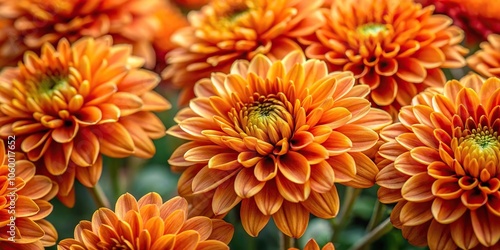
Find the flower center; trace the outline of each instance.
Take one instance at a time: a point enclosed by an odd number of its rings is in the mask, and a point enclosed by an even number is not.
[[[375,36],[376,36],[381,33],[384,33],[389,30],[387,29],[386,25],[377,23],[368,23],[357,27],[356,31],[360,34],[366,37]]]
[[[60,76],[50,76],[41,80],[39,84],[37,89],[38,93],[44,93],[51,94],[53,91],[58,89],[62,87],[67,84],[67,80],[64,78]]]
[[[31,75],[26,77],[23,83],[25,86],[21,88],[19,86],[17,90],[25,90],[28,98],[37,104],[37,108],[32,111],[39,111],[39,109],[43,110],[43,113],[58,118],[60,109],[67,109],[68,102],[76,95],[78,94],[78,90],[70,83],[70,78],[67,74],[58,72],[52,74],[44,72],[37,75]],[[62,104],[60,105],[54,105],[56,104]]]
[[[290,139],[292,132],[293,117],[287,109],[285,105],[285,101],[274,95],[267,96],[269,97],[260,96],[252,103],[243,105],[238,114],[232,113],[236,116],[237,115],[239,122],[236,126],[240,133],[255,137],[261,140],[275,144],[282,139],[285,138]]]
[[[461,198],[463,204],[471,210],[474,210],[486,204],[488,200],[489,195],[498,192],[500,188],[500,181],[499,176],[500,172],[497,169],[500,164],[500,138],[497,131],[485,126],[482,128],[466,129],[461,137],[455,137],[451,143],[454,154],[456,160],[450,165],[454,168],[458,178],[458,183],[462,191]]]
[[[473,129],[468,134],[458,139],[458,146],[454,149],[455,157],[462,165],[464,169],[468,174],[470,176],[474,178],[479,178],[481,182],[487,182],[492,177],[496,177],[497,173],[497,168],[500,164],[500,138],[497,131],[493,131],[493,129],[486,127]],[[484,169],[485,173],[481,173]]]

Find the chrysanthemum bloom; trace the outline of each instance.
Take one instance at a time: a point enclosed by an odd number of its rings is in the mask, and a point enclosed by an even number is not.
[[[175,197],[163,203],[162,199],[158,193],[149,193],[137,201],[133,196],[127,193],[121,196],[117,201],[114,212],[107,208],[101,208],[94,213],[91,221],[82,221],[76,226],[73,239],[63,239],[58,246],[58,250],[83,249],[143,249],[147,250],[174,249],[184,250],[207,249],[219,250],[229,249],[227,245],[232,238],[234,230],[232,225],[221,220],[201,216],[188,218],[188,203],[184,198]]]
[[[435,13],[444,14],[451,17],[456,25],[463,29],[466,35],[465,40],[470,44],[486,40],[488,35],[495,33],[500,33],[500,18],[498,15],[500,8],[497,1],[485,0],[415,0],[425,6],[430,5],[435,5]]]
[[[198,199],[210,205],[215,216],[225,214],[241,202],[240,213],[243,227],[251,236],[256,236],[272,216],[278,228],[287,235],[298,238],[303,234],[308,223],[310,213],[322,218],[332,218],[338,213],[339,199],[334,182],[359,187],[373,186],[378,167],[361,151],[367,150],[377,143],[378,135],[375,131],[392,122],[390,115],[384,111],[370,107],[370,102],[365,98],[369,93],[369,86],[354,86],[354,78],[350,72],[340,72],[328,73],[326,64],[318,60],[306,60],[301,51],[294,51],[281,60],[272,63],[271,59],[263,55],[257,55],[251,62],[239,60],[233,64],[229,74],[215,73],[211,77],[200,80],[195,86],[196,98],[191,101],[189,106],[178,113],[174,120],[180,124],[169,129],[168,134],[189,140],[174,151],[168,163],[176,170],[183,171],[178,184],[179,195],[188,197],[194,195],[207,194],[206,199]],[[194,203],[194,207],[206,207]]]
[[[163,26],[156,14],[170,7],[164,0],[70,0],[66,1],[54,0],[1,0],[0,5],[0,19],[4,20],[6,24],[0,31],[0,66],[9,65],[15,66],[26,50],[38,51],[45,42],[55,43],[64,36],[72,42],[84,36],[91,36],[95,38],[105,35],[112,35],[115,43],[122,43],[133,44],[134,54],[146,58],[146,66],[152,68],[155,64],[155,52],[152,45],[155,35],[170,31],[170,26]]]
[[[379,107],[383,107],[395,116],[401,106],[409,104],[413,96],[430,86],[441,87],[445,84],[445,77],[442,68],[459,68],[465,66],[465,60],[463,56],[468,50],[459,45],[463,38],[463,33],[457,26],[450,26],[452,22],[450,18],[440,15],[433,15],[433,7],[424,8],[410,0],[348,0],[338,4],[334,0],[331,9],[323,12],[327,20],[325,25],[316,31],[315,35],[305,39],[307,44],[306,55],[311,58],[327,60],[330,71],[345,70],[352,71],[361,84],[369,85],[371,89],[370,100]]]
[[[47,43],[42,48],[40,57],[31,52],[25,54],[24,61],[14,68],[6,68],[0,74],[0,137],[5,138],[15,134],[22,150],[30,161],[39,161],[38,171],[52,177],[59,185],[59,198],[69,207],[74,203],[73,184],[75,177],[84,185],[88,187],[94,186],[100,177],[102,166],[102,154],[115,158],[134,156],[148,158],[154,155],[155,147],[151,139],[161,138],[165,133],[165,126],[151,111],[161,111],[169,108],[169,103],[162,97],[151,90],[159,83],[159,75],[140,68],[145,60],[131,56],[131,47],[127,45],[112,46],[112,38],[108,36],[99,39],[88,38],[82,39],[71,45],[64,39],[60,41],[56,49]]]
[[[377,184],[381,186],[378,192],[379,200],[384,203],[397,203],[391,214],[391,220],[395,227],[402,229],[403,236],[412,244],[422,246],[428,244],[431,249],[486,249],[500,249],[500,164],[500,79],[490,78],[484,82],[478,75],[468,75],[459,81],[455,80],[447,82],[442,93],[436,90],[423,92],[412,100],[412,105],[403,107],[399,115],[400,122],[386,127],[379,133],[387,142],[379,148],[382,161],[378,164],[381,169],[377,177]]]
[[[199,11],[193,11],[189,13],[188,18],[190,26],[179,30],[172,36],[173,42],[180,47],[167,54],[167,67],[163,73],[163,78],[171,82],[182,91],[179,101],[180,104],[186,104],[195,96],[193,89],[195,82],[200,79],[207,77],[213,72],[221,72],[228,73],[231,64],[237,59],[245,59],[250,60],[256,55],[262,53],[273,59],[280,59],[287,53],[301,48],[297,42],[297,38],[311,34],[323,24],[324,20],[319,9],[324,0],[311,0],[307,1],[295,0],[280,0],[276,1],[262,0],[237,0],[233,1],[221,0],[213,0]]]
[[[320,250],[320,248],[316,241],[314,239],[310,239],[304,247],[303,250]],[[335,250],[335,249],[334,245],[330,242],[322,247],[321,250]],[[300,250],[297,248],[291,248],[288,250]]]
[[[45,247],[55,245],[58,236],[56,230],[51,223],[44,219],[52,212],[53,207],[49,202],[57,193],[58,186],[50,178],[40,175],[35,175],[36,169],[32,162],[26,160],[18,159],[21,153],[9,150],[5,152],[4,141],[0,139],[0,249],[7,250],[21,250],[19,249],[41,250]],[[9,145],[15,145],[13,140],[9,140]]]
[[[467,58],[467,62],[469,67],[484,77],[500,77],[500,34],[493,34],[488,36],[488,41],[485,41],[480,44],[480,50],[477,51],[472,55]]]

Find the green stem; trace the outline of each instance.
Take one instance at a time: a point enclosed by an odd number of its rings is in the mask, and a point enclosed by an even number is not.
[[[280,249],[284,250],[288,250],[290,248],[294,247],[294,238],[288,236],[281,232],[280,233]]]
[[[346,187],[344,198],[343,200],[344,202],[338,216],[333,220],[333,229],[332,242],[336,242],[339,236],[342,229],[347,225],[349,218],[349,216],[352,210],[354,204],[357,198],[361,192],[361,189],[357,189],[350,187]]]
[[[120,159],[110,159],[109,167],[110,171],[110,174],[112,189],[113,198],[116,199],[122,194],[122,190],[120,182],[120,175],[121,177],[120,169],[122,164],[122,160]]]
[[[382,219],[383,216],[385,212],[385,205],[384,205],[378,201],[377,201],[368,225],[366,229],[366,232],[369,232],[373,230],[376,225],[378,225]]]
[[[390,222],[390,218],[387,218],[372,231],[364,236],[353,245],[349,250],[359,250],[365,247],[377,240],[387,233],[391,231],[393,227],[392,223]]]
[[[107,197],[99,183],[98,183],[92,188],[86,188],[88,189],[98,208],[102,207],[111,208],[110,203]]]

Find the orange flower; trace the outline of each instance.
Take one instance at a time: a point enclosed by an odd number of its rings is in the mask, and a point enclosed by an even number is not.
[[[479,45],[481,49],[472,55],[467,58],[467,62],[469,67],[481,75],[485,77],[500,77],[500,34],[493,34],[488,36],[488,41],[483,42]]]
[[[147,250],[172,249],[192,250],[197,249],[211,249],[216,250],[229,249],[227,245],[233,236],[234,230],[232,225],[221,220],[199,216],[188,219],[187,214],[188,204],[186,200],[180,197],[175,197],[163,203],[162,199],[159,194],[151,192],[137,201],[133,196],[127,193],[121,196],[117,201],[114,212],[107,208],[101,208],[94,213],[91,221],[81,221],[75,228],[75,239],[63,239],[58,246],[58,250],[81,249],[143,249]]]
[[[305,246],[303,250],[320,250],[320,248],[316,241],[314,239],[310,239]],[[330,242],[321,248],[321,250],[335,250],[335,249],[334,245]],[[297,248],[289,248],[289,250],[300,250]]]
[[[294,51],[281,60],[272,63],[270,58],[258,54],[251,62],[240,60],[234,63],[229,74],[215,73],[211,77],[200,80],[195,87],[196,98],[190,102],[190,106],[180,111],[174,119],[179,124],[169,129],[167,133],[190,141],[175,150],[169,161],[174,170],[183,171],[178,184],[179,194],[186,197],[207,194],[204,199],[198,199],[202,204],[192,205],[201,211],[210,206],[216,216],[225,214],[241,202],[240,214],[244,229],[252,236],[256,236],[272,217],[278,228],[287,235],[298,238],[303,234],[308,223],[310,213],[322,218],[332,218],[338,213],[339,200],[334,181],[356,187],[369,187],[373,185],[378,168],[362,151],[369,149],[377,143],[378,135],[375,131],[391,123],[391,116],[382,110],[370,108],[370,102],[364,98],[369,94],[368,86],[354,86],[354,78],[350,72],[337,72],[329,74],[325,63],[318,60],[306,60],[301,51]]]
[[[38,51],[44,42],[56,43],[60,39],[64,37],[73,42],[84,36],[91,36],[95,38],[108,34],[113,36],[115,43],[133,44],[134,54],[146,58],[146,66],[152,68],[155,64],[155,52],[152,46],[152,42],[155,38],[155,34],[169,32],[171,28],[162,24],[158,19],[157,13],[167,10],[170,6],[163,0],[68,0],[64,1],[58,0],[0,0],[0,17],[6,24],[0,31],[0,55],[2,59],[0,66],[9,65],[16,65],[26,50]]]
[[[144,60],[131,56],[131,47],[127,45],[112,46],[112,38],[108,36],[99,39],[87,38],[75,42],[71,47],[67,40],[61,40],[56,49],[47,43],[42,48],[41,57],[32,52],[26,52],[23,63],[15,68],[7,68],[0,73],[0,136],[6,138],[10,135],[18,136],[20,147],[30,161],[39,161],[38,171],[52,177],[59,185],[59,198],[69,207],[74,203],[73,184],[75,177],[84,185],[88,187],[94,186],[100,177],[102,166],[102,154],[116,158],[126,157],[132,155],[144,158],[153,157],[156,148],[150,138],[161,138],[164,134],[165,128],[162,123],[151,111],[158,111],[168,109],[170,104],[162,97],[151,90],[159,83],[159,77],[152,72],[140,68]]]
[[[55,245],[58,236],[55,228],[45,219],[52,211],[53,207],[48,201],[54,197],[57,193],[58,186],[45,176],[35,175],[36,168],[34,164],[19,157],[19,152],[8,150],[6,155],[4,141],[0,139],[0,249],[7,250],[29,249],[34,250],[38,249],[42,250],[46,247]],[[15,147],[13,137],[11,137],[8,144],[10,148]]]
[[[442,87],[445,82],[445,77],[441,68],[460,68],[466,64],[463,56],[468,50],[459,45],[463,38],[463,32],[455,26],[449,26],[453,22],[450,18],[439,15],[432,15],[433,8],[424,8],[410,0],[347,0],[339,4],[333,3],[331,9],[323,12],[327,20],[325,25],[309,38],[306,53],[307,57],[321,59],[327,61],[331,71],[344,70],[352,71],[361,84],[369,85],[372,90],[370,97],[373,103],[390,111],[394,117],[401,106],[409,104],[413,96],[430,86]]]
[[[435,6],[435,13],[444,14],[451,17],[456,25],[463,29],[466,35],[465,37],[467,42],[471,44],[482,41],[487,39],[487,36],[493,33],[500,33],[500,25],[497,24],[500,22],[498,15],[500,8],[497,2],[489,0],[415,0],[425,6],[431,5]]]
[[[304,1],[298,0],[278,0],[274,1],[262,0],[237,0],[233,1],[221,0],[213,0],[199,11],[193,11],[189,13],[188,18],[191,26],[179,30],[172,37],[173,42],[180,47],[167,54],[167,62],[168,66],[163,73],[164,79],[171,81],[175,86],[182,89],[179,104],[186,104],[195,96],[193,89],[195,82],[200,79],[207,77],[213,72],[221,72],[228,73],[230,67],[234,60],[239,59],[251,60],[256,54],[264,54],[273,59],[280,59],[287,53],[301,48],[297,42],[297,38],[311,34],[325,22],[319,10],[323,0],[317,0]]]
[[[381,160],[379,164],[380,171],[377,177],[377,184],[381,186],[378,192],[379,200],[384,203],[397,203],[391,214],[391,221],[397,228],[401,228],[403,235],[412,244],[422,246],[428,244],[431,249],[486,249],[500,249],[500,172],[498,168],[500,164],[500,80],[494,77],[484,81],[477,75],[468,75],[459,81],[453,80],[446,84],[443,91],[431,90],[423,92],[412,100],[412,105],[403,107],[399,115],[400,122],[386,127],[381,131],[380,136],[387,141],[380,149]]]

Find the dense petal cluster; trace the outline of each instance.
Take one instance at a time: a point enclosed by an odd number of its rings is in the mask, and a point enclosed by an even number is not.
[[[339,199],[334,182],[359,187],[369,187],[373,185],[375,176],[378,170],[373,161],[362,152],[377,144],[378,136],[376,131],[392,122],[390,115],[382,110],[371,108],[370,103],[365,97],[370,93],[367,85],[354,85],[355,80],[350,72],[328,72],[326,64],[318,60],[307,60],[301,51],[295,51],[275,62],[263,55],[258,55],[251,61],[239,60],[233,64],[229,74],[219,72],[199,81],[195,87],[196,98],[176,115],[175,120],[178,124],[167,131],[170,135],[189,140],[174,151],[169,161],[175,170],[183,171],[178,184],[179,195],[189,197],[208,194],[197,201],[205,203],[194,207],[208,207],[216,216],[223,215],[241,202],[240,213],[244,229],[252,236],[256,236],[272,217],[278,228],[287,235],[298,238],[304,233],[311,213],[322,218],[332,218],[338,213]]]
[[[265,54],[274,59],[279,59],[292,50],[302,49],[297,41],[298,37],[309,35],[322,25],[324,20],[319,9],[323,1],[319,0],[304,1],[300,0],[279,0],[275,1],[263,0],[237,0],[233,1],[221,0],[213,0],[199,11],[193,11],[189,13],[188,18],[190,26],[182,29],[173,35],[172,40],[180,47],[167,54],[167,62],[168,66],[163,73],[163,77],[182,90],[179,102],[186,105],[194,96],[193,87],[197,80],[210,76],[211,72],[223,72],[228,73],[230,67],[235,59],[251,59],[258,54]]]
[[[0,66],[9,65],[16,65],[18,60],[22,58],[23,53],[29,50],[38,51],[45,42],[56,43],[60,39],[64,37],[72,42],[84,36],[91,36],[95,38],[105,35],[112,35],[115,43],[125,43],[133,45],[134,54],[146,58],[146,66],[154,67],[156,61],[154,48],[152,44],[158,34],[168,32],[176,26],[163,25],[157,17],[172,7],[166,1],[160,0],[69,0],[65,1],[55,0],[0,0],[0,50]]]
[[[468,50],[459,45],[463,38],[463,32],[457,26],[451,26],[452,20],[446,16],[438,15],[433,15],[433,7],[424,8],[410,0],[383,0],[379,1],[369,0],[354,0],[342,1],[336,0],[332,5],[331,9],[324,9],[323,13],[326,19],[326,24],[316,31],[315,35],[307,38],[304,43],[308,44],[306,55],[311,58],[321,59],[327,61],[330,71],[345,70],[352,71],[361,84],[369,85],[372,90],[370,96],[373,103],[390,111],[395,117],[400,106],[409,104],[413,96],[430,86],[442,87],[445,82],[445,76],[441,68],[459,68],[465,66],[465,60],[463,56]]]
[[[498,14],[500,11],[500,7],[497,2],[488,0],[415,0],[425,6],[431,5],[435,6],[435,13],[444,14],[452,18],[455,25],[456,25],[463,29],[466,35],[466,40],[468,44],[472,44],[486,40],[488,35],[495,33],[500,33],[500,18]]]
[[[5,151],[4,141],[0,139],[0,249],[7,250],[17,250],[21,249],[42,250],[46,247],[55,245],[58,235],[53,225],[45,219],[52,212],[53,206],[48,202],[57,194],[58,186],[50,178],[40,175],[35,175],[36,167],[32,162],[23,159],[18,155],[21,153],[9,150]],[[15,137],[11,137],[9,141],[9,148],[15,148]]]
[[[469,67],[484,77],[500,77],[500,34],[493,34],[488,36],[487,41],[485,41],[480,44],[480,50],[477,51],[472,55],[467,58],[467,62]]]
[[[61,40],[56,49],[48,43],[44,45],[40,56],[28,51],[24,57],[24,61],[14,68],[5,68],[0,74],[0,136],[5,139],[10,135],[16,135],[21,149],[30,161],[37,161],[38,171],[51,177],[59,184],[59,197],[67,206],[72,206],[74,199],[73,184],[75,177],[84,185],[88,187],[94,186],[100,177],[102,166],[102,154],[116,158],[126,157],[132,155],[144,158],[151,158],[156,151],[152,140],[164,136],[165,128],[161,121],[151,112],[169,109],[170,105],[163,97],[151,90],[159,83],[159,76],[151,71],[141,69],[144,60],[131,56],[131,47],[127,45],[112,45],[112,38],[107,36],[98,39],[88,38],[80,39],[72,45],[65,39]]]
[[[447,82],[442,91],[434,90],[425,91],[413,99],[412,105],[403,107],[399,115],[400,122],[386,127],[379,134],[386,142],[380,148],[381,159],[379,163],[380,171],[377,177],[377,183],[380,187],[378,194],[380,201],[386,203],[397,203],[391,214],[391,221],[398,228],[402,229],[403,236],[415,245],[429,245],[430,249],[500,249],[500,227],[500,79],[490,78],[484,81],[479,76],[471,74],[459,81],[454,80]]]
[[[158,193],[149,193],[137,201],[133,196],[127,193],[118,198],[114,211],[107,208],[101,208],[94,213],[91,221],[82,221],[76,226],[73,239],[63,239],[58,246],[59,250],[79,249],[83,250],[102,249],[114,249],[149,250],[172,249],[192,250],[199,249],[224,250],[229,249],[227,245],[232,238],[234,230],[232,225],[221,220],[201,216],[189,218],[187,216],[188,204],[186,200],[180,197],[175,197],[163,203],[162,199]]]
[[[304,247],[303,250],[320,250],[319,244],[318,246],[317,242],[313,239],[310,239]],[[329,242],[321,248],[321,250],[335,250],[333,243]],[[288,250],[300,250],[297,248],[291,248]]]

